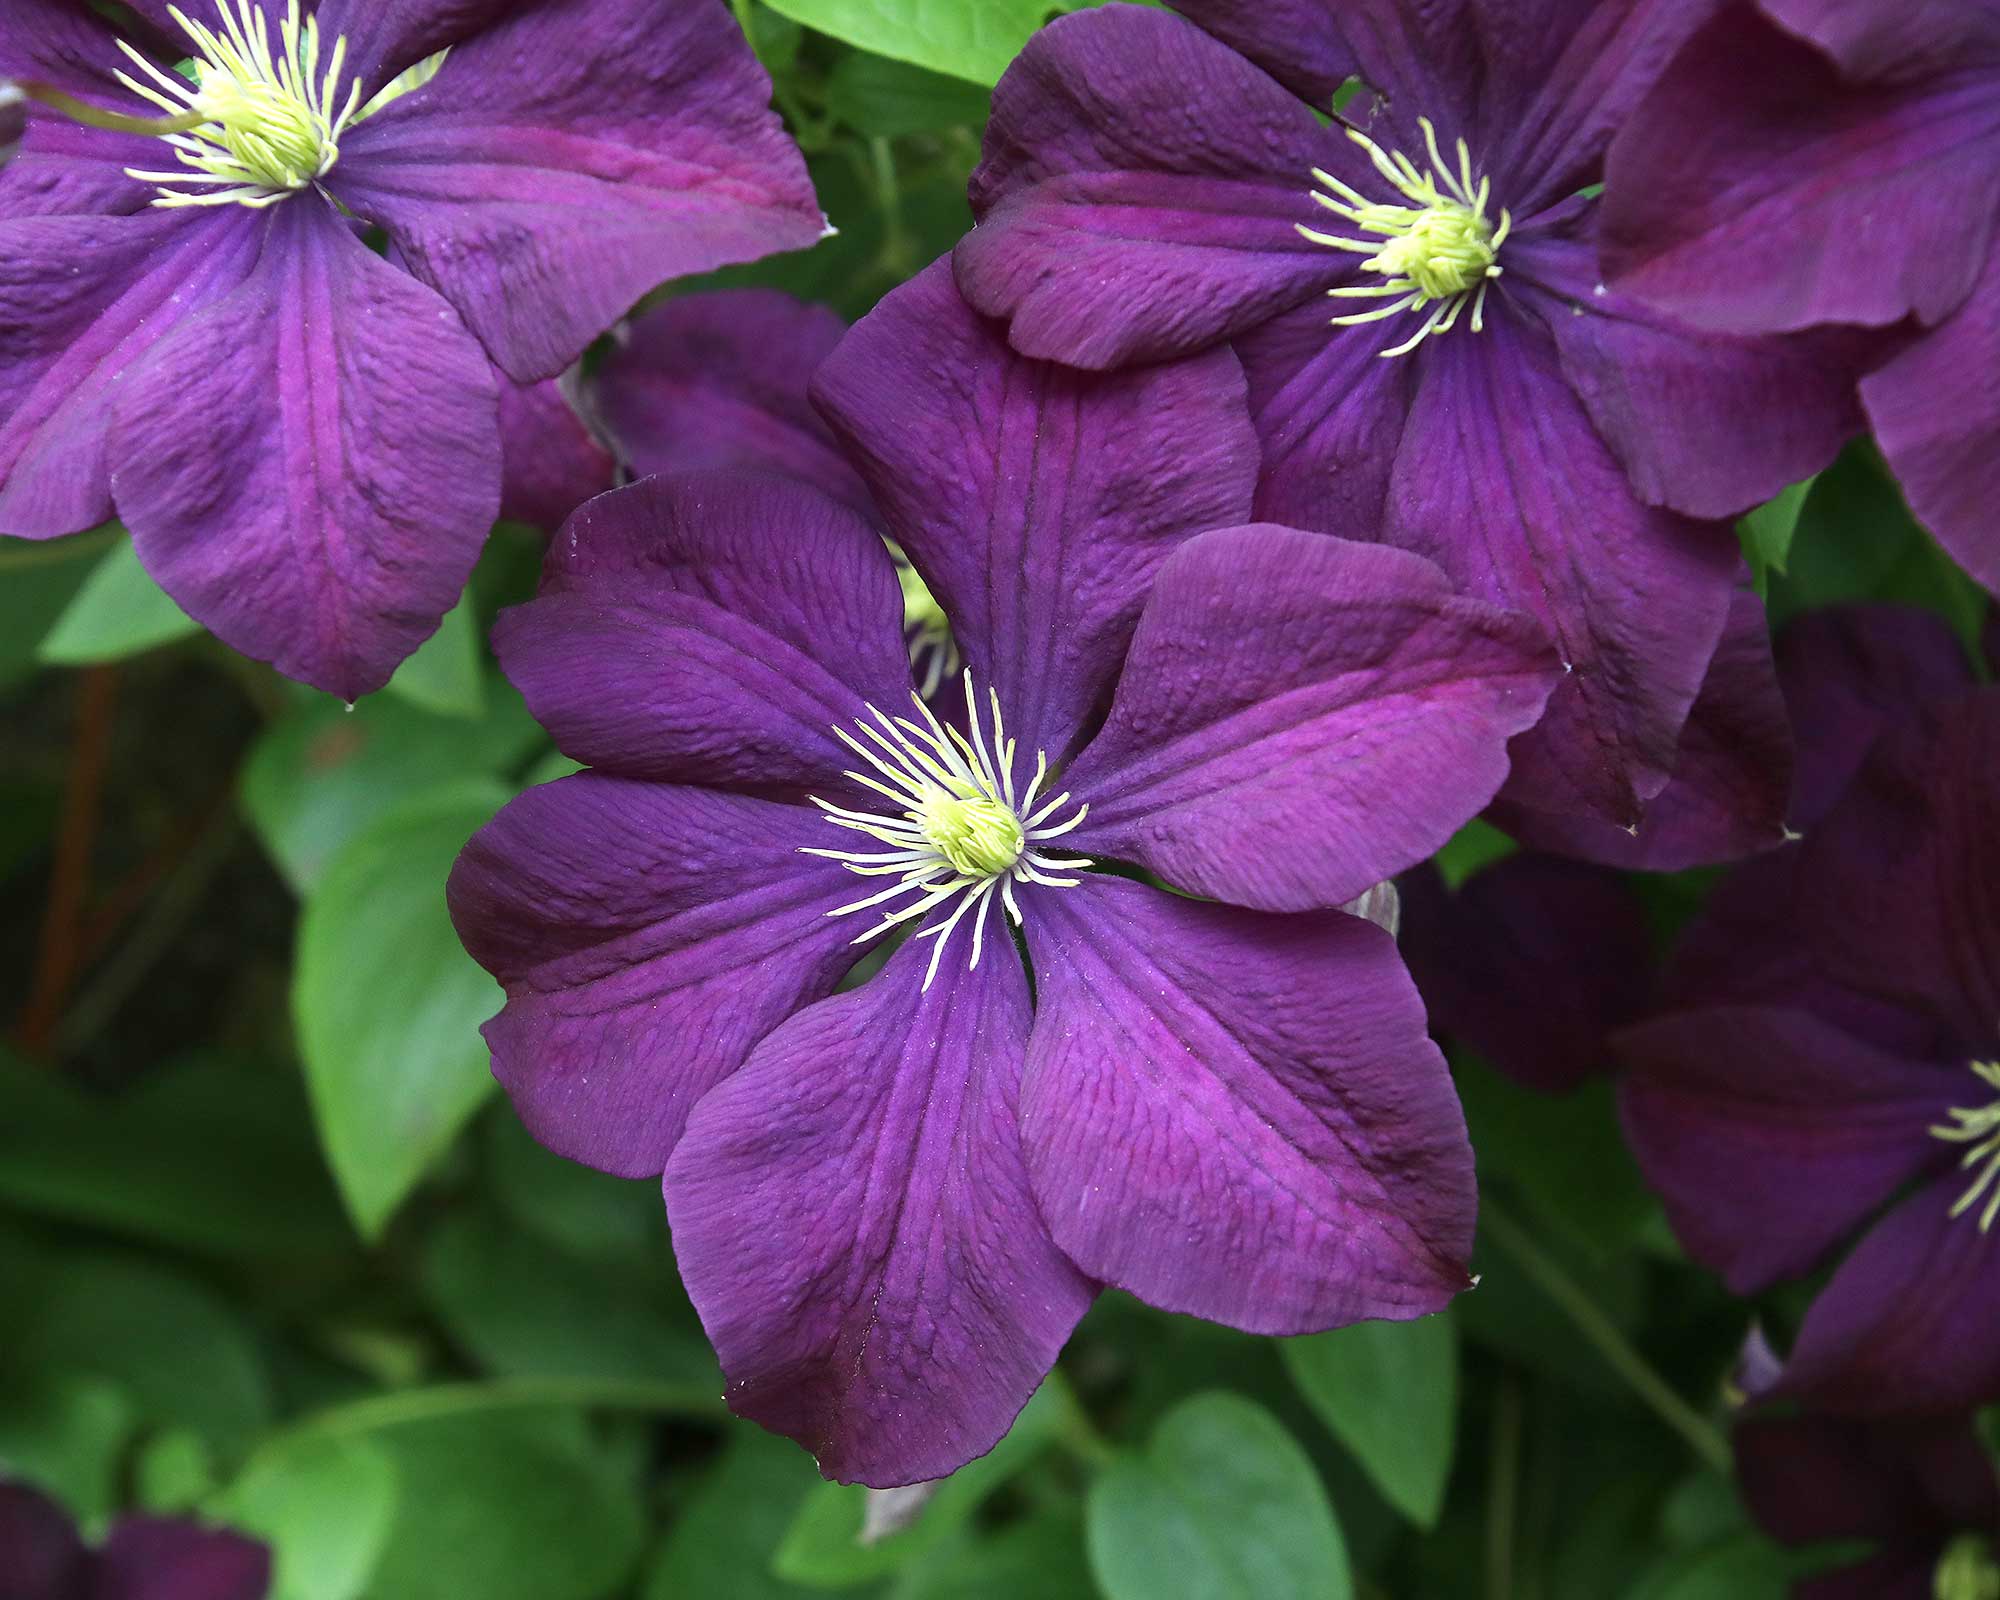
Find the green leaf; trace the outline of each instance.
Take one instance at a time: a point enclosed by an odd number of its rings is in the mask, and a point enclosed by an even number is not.
[[[160,589],[139,563],[129,538],[122,538],[102,556],[41,643],[38,658],[52,665],[84,665],[118,660],[200,633],[200,626]]]
[[[862,49],[985,85],[993,85],[1052,8],[1048,0],[767,0],[773,11]]]
[[[1348,1600],[1353,1593],[1344,1542],[1331,1506],[1304,1450],[1266,1410],[1232,1394],[1218,1392],[1189,1399],[1163,1419],[1144,1455],[1119,1461],[1092,1481],[1087,1500],[1087,1536],[1091,1567],[1107,1600]]]
[[[102,1378],[61,1371],[25,1381],[18,1377],[0,1382],[0,1476],[31,1482],[64,1504],[82,1522],[93,1526],[108,1518],[120,1503],[119,1464],[139,1420],[134,1402],[119,1385]]]
[[[614,1263],[644,1262],[658,1258],[667,1236],[658,1182],[616,1178],[554,1155],[532,1139],[510,1108],[502,1104],[483,1121],[481,1145],[487,1189],[515,1226],[573,1256]]]
[[[1669,1557],[1633,1587],[1627,1600],[1786,1600],[1794,1580],[1824,1561],[1821,1555],[1784,1550],[1766,1540],[1747,1534],[1698,1551]]]
[[[639,1556],[644,1523],[634,1484],[575,1414],[558,1411],[456,1417],[385,1429],[373,1436],[390,1453],[403,1486],[386,1545],[365,1593],[372,1600],[601,1600],[626,1580]]]
[[[350,1213],[365,1236],[373,1239],[494,1088],[479,1026],[499,1008],[499,987],[462,951],[446,909],[443,886],[460,847],[506,800],[506,790],[490,780],[470,780],[417,798],[374,824],[340,851],[306,901],[300,928],[292,1006],[321,1138]]]
[[[813,1592],[772,1573],[772,1554],[804,1498],[821,1482],[808,1455],[795,1445],[746,1423],[733,1426],[726,1451],[679,1513],[657,1553],[642,1592],[642,1600],[686,1600],[712,1596],[719,1600],[794,1600]]]
[[[269,1541],[274,1553],[273,1600],[358,1600],[387,1545],[400,1485],[393,1456],[371,1437],[325,1437],[308,1433],[282,1437],[258,1453],[211,1509],[215,1519]]]
[[[55,541],[0,540],[0,688],[30,675],[39,664],[38,652],[45,636],[88,579],[114,538],[123,539],[122,529],[94,531]]]
[[[1449,890],[1455,892],[1470,878],[1484,868],[1517,853],[1520,847],[1512,838],[1484,820],[1476,818],[1458,831],[1436,856],[1435,863]]]
[[[244,808],[260,839],[294,888],[303,893],[319,879],[332,856],[375,821],[420,792],[466,776],[497,774],[513,769],[539,747],[542,737],[517,692],[497,685],[488,697],[486,714],[475,718],[437,716],[387,696],[371,696],[350,710],[329,696],[314,696],[288,712],[261,735],[246,762],[241,791]]]
[[[1454,1456],[1457,1416],[1458,1352],[1455,1328],[1448,1316],[1439,1315],[1408,1323],[1366,1322],[1332,1332],[1284,1341],[1281,1347],[1290,1373],[1316,1415],[1356,1458],[1385,1498],[1413,1521],[1428,1529],[1436,1526]]]
[[[1739,532],[1746,554],[1759,572],[1772,571],[1783,573],[1786,569],[1791,546],[1813,479],[1787,488],[1771,501],[1751,512],[1742,519]]]
[[[342,1249],[352,1238],[313,1139],[304,1095],[294,1070],[217,1054],[157,1067],[120,1095],[85,1092],[45,1068],[27,1065],[0,1050],[0,1198],[24,1209],[211,1254],[297,1257]]]
[[[146,1511],[163,1515],[183,1515],[214,1489],[214,1453],[201,1434],[186,1428],[167,1429],[146,1441],[137,1458],[133,1472],[136,1502]]]
[[[848,1587],[893,1574],[921,1555],[939,1548],[957,1532],[987,1498],[1031,1464],[1076,1418],[1076,1403],[1060,1372],[1052,1373],[993,1451],[950,1476],[911,1526],[869,1545],[860,1543],[868,1492],[857,1485],[819,1484],[805,1502],[778,1549],[773,1568],[782,1579],[818,1588]]]
[[[889,1600],[1016,1600],[1029,1595],[1035,1600],[1096,1600],[1087,1560],[1081,1518],[1069,1509],[1041,1513],[989,1537],[966,1541],[916,1564],[894,1584]]]
[[[486,704],[477,612],[468,594],[446,615],[436,632],[399,666],[387,685],[388,691],[425,710],[447,716],[478,717]]]
[[[960,77],[948,76],[862,50],[843,56],[830,72],[826,92],[828,110],[844,125],[866,135],[893,138],[963,127],[977,129],[985,123],[989,107],[988,93]]]

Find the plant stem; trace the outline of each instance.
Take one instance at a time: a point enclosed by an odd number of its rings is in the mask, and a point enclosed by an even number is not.
[[[1515,1561],[1515,1530],[1518,1512],[1524,1405],[1520,1382],[1511,1367],[1501,1377],[1492,1422],[1486,1527],[1486,1600],[1513,1600]]]
[[[1728,1443],[1719,1430],[1684,1400],[1553,1258],[1544,1252],[1524,1228],[1487,1200],[1482,1201],[1481,1226],[1565,1315],[1612,1369],[1667,1426],[1680,1435],[1703,1463],[1727,1477],[1733,1463]]]
[[[291,1434],[346,1435],[485,1411],[551,1407],[578,1407],[655,1413],[709,1421],[724,1421],[729,1414],[720,1394],[703,1388],[659,1382],[556,1378],[511,1378],[430,1385],[420,1388],[372,1395],[326,1408],[296,1420],[285,1432]]]

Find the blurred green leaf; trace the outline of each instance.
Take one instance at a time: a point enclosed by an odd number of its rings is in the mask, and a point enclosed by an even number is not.
[[[469,594],[447,613],[437,631],[397,668],[386,690],[423,709],[445,716],[478,717],[486,704],[478,613]]]
[[[403,1491],[398,1498],[387,1544],[364,1592],[368,1600],[601,1600],[629,1576],[639,1557],[644,1523],[634,1484],[600,1449],[581,1416],[556,1411],[454,1417],[384,1429],[372,1437],[391,1455]]]
[[[1421,1527],[1436,1526],[1455,1451],[1458,1391],[1458,1345],[1451,1317],[1441,1314],[1408,1323],[1367,1322],[1323,1334],[1282,1341],[1283,1354],[1292,1375],[1316,1415],[1355,1456],[1386,1499]]]
[[[1786,1600],[1793,1580],[1824,1559],[1784,1550],[1764,1538],[1743,1535],[1692,1553],[1677,1554],[1664,1560],[1633,1587],[1626,1600]]]
[[[322,1141],[350,1213],[365,1236],[373,1238],[494,1088],[479,1025],[499,1009],[500,990],[461,948],[446,909],[443,886],[459,848],[507,799],[505,788],[489,780],[471,780],[418,797],[378,821],[340,850],[306,900],[300,930],[293,993],[294,1015]]]
[[[39,646],[38,658],[47,664],[73,666],[119,660],[199,633],[202,628],[162,591],[138,561],[129,538],[120,538],[99,560]]]
[[[1353,1585],[1339,1525],[1305,1450],[1266,1410],[1232,1394],[1217,1392],[1186,1401],[1162,1421],[1144,1455],[1119,1461],[1091,1482],[1087,1503],[1087,1533],[1091,1567],[1107,1600],[1348,1600]]]
[[[41,1373],[28,1380],[0,1365],[0,1477],[17,1478],[33,1484],[64,1504],[78,1520],[93,1526],[107,1519],[120,1502],[119,1468],[125,1449],[138,1425],[137,1408],[125,1391],[112,1381],[71,1372]]]
[[[481,1146],[488,1191],[516,1226],[573,1256],[608,1262],[642,1262],[665,1257],[666,1227],[659,1186],[654,1180],[622,1180],[558,1157],[535,1142],[510,1108],[502,1103],[483,1121]]]
[[[82,588],[114,539],[123,539],[122,530],[97,530],[50,542],[0,539],[0,688],[30,675],[39,664],[38,652],[47,633]]]
[[[985,90],[964,80],[865,51],[858,51],[842,56],[829,75],[826,92],[828,111],[849,128],[870,136],[895,138],[961,127],[979,129],[987,119],[989,98]]]
[[[900,1576],[889,1591],[889,1600],[1046,1600],[1093,1600],[1096,1593],[1087,1561],[1082,1520],[1073,1510],[1045,1512],[991,1535],[965,1541],[921,1561]]]
[[[339,1250],[352,1239],[313,1137],[305,1096],[293,1070],[218,1054],[194,1057],[150,1072],[117,1095],[82,1092],[48,1069],[25,1064],[0,1049],[0,1198],[25,1209],[157,1240],[204,1253],[274,1255]]]
[[[1768,571],[1785,572],[1790,550],[1808,494],[1813,486],[1813,479],[1789,487],[1772,500],[1742,517],[1739,532],[1745,551],[1759,575]]]
[[[389,696],[371,696],[350,710],[328,696],[313,696],[285,714],[259,737],[246,762],[241,791],[244,809],[267,850],[296,891],[310,890],[336,852],[383,815],[425,790],[469,776],[501,774],[514,768],[540,746],[541,736],[518,693],[497,683],[488,695],[486,712],[477,718],[437,716]]]
[[[993,1451],[950,1476],[911,1526],[871,1544],[860,1543],[868,1492],[860,1486],[820,1483],[806,1499],[778,1549],[773,1570],[786,1580],[818,1588],[846,1588],[893,1574],[919,1556],[942,1546],[996,1490],[1020,1473],[1077,1420],[1076,1403],[1061,1372],[1052,1373]]]
[[[253,1458],[211,1509],[216,1518],[271,1543],[274,1559],[272,1600],[359,1600],[387,1544],[400,1486],[393,1455],[372,1437],[326,1437],[309,1433],[282,1436]]]
[[[1483,819],[1475,818],[1456,833],[1437,854],[1435,863],[1448,888],[1455,893],[1467,880],[1484,868],[1518,852],[1520,847],[1513,839]]]
[[[804,1498],[821,1482],[809,1456],[795,1445],[745,1422],[732,1426],[725,1451],[677,1515],[656,1555],[642,1590],[642,1600],[684,1600],[712,1596],[720,1600],[794,1600],[814,1592],[779,1577],[772,1571],[773,1554]]]
[[[862,49],[985,85],[994,83],[1051,10],[1050,0],[767,0],[774,12]]]
[[[191,1429],[178,1428],[166,1430],[148,1439],[138,1454],[133,1473],[135,1500],[144,1511],[164,1515],[179,1515],[187,1512],[214,1489],[214,1454],[203,1437]]]

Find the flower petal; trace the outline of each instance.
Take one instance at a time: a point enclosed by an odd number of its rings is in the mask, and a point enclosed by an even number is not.
[[[796,476],[867,516],[874,512],[868,494],[808,399],[808,381],[847,332],[837,313],[777,291],[751,288],[680,296],[665,301],[633,322],[592,380],[591,398],[623,460],[639,475],[730,467],[759,469]]]
[[[594,438],[569,401],[562,380],[521,386],[501,373],[497,384],[503,468],[500,516],[553,534],[582,502],[613,487],[617,470],[610,454]]]
[[[1463,1118],[1441,1056],[1426,1035],[1422,1006],[1385,932],[1343,913],[1278,917],[1184,900],[1124,880],[1093,876],[1080,886],[1023,895],[1024,926],[1035,968],[1038,1010],[1021,1091],[1022,1135],[1035,1194],[1059,1245],[1085,1272],[1160,1306],[1264,1334],[1301,1334],[1375,1317],[1402,1320],[1438,1311],[1466,1287],[1476,1199]]]
[[[82,125],[39,111],[26,119],[24,134],[14,157],[0,162],[0,222],[35,216],[76,215],[125,216],[150,204],[156,188],[128,176],[126,167],[159,168],[164,153],[156,140]]]
[[[1009,320],[1012,343],[1026,355],[1103,369],[1197,351],[1303,302],[1350,273],[1354,257],[1301,238],[1297,227],[1339,225],[1310,201],[1314,167],[1341,169],[1356,153],[1288,92],[1226,47],[1171,14],[1121,6],[1064,17],[1037,33],[1000,81],[971,195],[978,225],[955,252],[958,286],[980,312]]]
[[[1990,590],[2000,594],[2000,520],[1993,511],[2000,498],[2000,250],[1995,251],[1970,298],[1950,317],[1862,382],[1860,393],[1877,438],[1916,514],[1960,565]]]
[[[941,262],[891,295],[847,337],[814,380],[814,397],[866,478],[887,525],[942,605],[976,683],[997,689],[1011,735],[1061,761],[1108,694],[1153,577],[1177,546],[1192,535],[1246,518],[1258,463],[1238,365],[1227,351],[1156,369],[1100,378],[1025,360],[957,297],[948,263]]]
[[[1762,10],[1789,30],[1816,43],[1855,77],[1890,78],[1960,66],[2000,64],[2000,6],[1989,0],[1784,0],[1758,0]]]
[[[1940,1146],[1930,1133],[1972,1078],[1928,1060],[1913,1060],[1883,1052],[1806,1011],[1756,1006],[1722,1006],[1667,1015],[1620,1032],[1614,1046],[1627,1071],[1621,1090],[1627,1139],[1688,1253],[1723,1275],[1734,1292],[1748,1294],[1809,1271],[1829,1250],[1938,1156]]]
[[[236,288],[256,262],[264,226],[250,212],[231,207],[228,215],[157,211],[130,217],[63,216],[0,222],[0,532],[36,538],[58,536],[95,526],[112,515],[107,438],[111,406],[133,364],[186,319]]]
[[[90,1600],[266,1600],[271,1580],[272,1554],[266,1545],[231,1531],[205,1529],[187,1521],[157,1517],[127,1517],[117,1524],[97,1556]]]
[[[942,1477],[993,1447],[1046,1374],[1093,1295],[1093,1286],[1059,1252],[1037,1214],[1024,1169],[1016,1105],[1032,1007],[1020,963],[1002,939],[972,971],[950,958],[926,991],[927,941],[910,941],[865,986],[812,1007],[772,1034],[737,1075],[702,1102],[668,1168],[664,1187],[680,1270],[724,1366],[731,1408],[805,1445],[828,1477],[885,1487]]]
[[[1505,305],[1490,306],[1484,334],[1460,333],[1426,342],[1421,386],[1395,469],[1386,532],[1389,541],[1431,558],[1468,592],[1537,617],[1552,634],[1570,671],[1538,729],[1515,744],[1508,798],[1535,809],[1633,826],[1670,778],[1683,727],[1725,626],[1741,554],[1731,530],[1643,504],[1599,438],[1559,366],[1554,342],[1535,324]]]
[[[0,1568],[24,1600],[61,1600],[78,1591],[88,1564],[85,1550],[71,1519],[55,1501],[22,1483],[0,1482]]]
[[[1546,813],[1503,801],[1493,807],[1492,819],[1527,846],[1632,871],[1677,871],[1729,862],[1777,847],[1786,840],[1795,755],[1789,718],[1776,674],[1763,603],[1748,589],[1735,593],[1725,631],[1682,732],[1671,781],[1647,806],[1637,830],[1628,831],[1597,818]]]
[[[1544,637],[1524,618],[1457,595],[1437,568],[1400,551],[1265,525],[1206,534],[1165,565],[1144,610],[1108,721],[1062,781],[1090,810],[1086,824],[1066,840],[1084,853],[1135,862],[1193,893],[1270,911],[1337,907],[1434,852],[1489,799],[1506,773],[1506,740],[1534,723],[1557,676]]]
[[[545,0],[511,13],[454,50],[435,79],[350,130],[328,185],[357,213],[385,227],[416,273],[453,303],[501,367],[521,382],[555,376],[650,289],[669,279],[816,243],[824,225],[799,151],[768,107],[770,83],[742,37],[707,0],[669,0],[636,8],[626,0]]]
[[[2000,1483],[1969,1417],[1863,1420],[1810,1414],[1792,1417],[1752,1417],[1737,1424],[1732,1437],[1739,1487],[1757,1525],[1788,1546],[1841,1539],[1939,1541],[1961,1531],[2000,1523]]]
[[[585,764],[631,776],[787,795],[845,789],[842,773],[857,761],[832,730],[854,726],[870,702],[893,716],[906,711],[910,689],[899,589],[880,537],[853,512],[800,482],[754,474],[712,473],[648,479],[591,501],[576,513],[551,547],[540,596],[501,614],[493,633],[502,666],[564,753]]]
[[[1828,321],[1883,326],[1911,314],[1935,322],[1964,301],[1987,257],[2000,204],[2000,77],[1979,75],[1885,83],[1844,81],[1824,54],[1737,5],[1699,32],[1613,144],[1608,166],[1603,237],[1606,272],[1615,287],[1702,327],[1735,332],[1788,332]]]
[[[1337,29],[1335,0],[1173,0],[1172,8],[1236,50],[1315,108],[1330,109],[1334,94],[1358,71],[1356,63]]]
[[[525,791],[468,843],[451,876],[447,897],[468,951],[504,985],[508,1003],[485,1028],[497,1075],[534,1136],[562,1155],[626,1177],[652,1176],[662,1169],[696,1100],[733,1071],[773,1026],[832,987],[856,960],[854,919],[827,915],[866,890],[836,864],[799,853],[824,831],[815,812],[744,797],[582,774]]]
[[[494,377],[478,348],[441,299],[370,251],[332,209],[307,196],[269,210],[258,263],[238,289],[177,325],[123,381],[113,420],[114,496],[142,563],[183,608],[235,648],[347,700],[380,687],[457,601],[499,508],[500,456]]]
[[[0,15],[0,79],[38,81],[96,101],[111,103],[125,99],[110,76],[126,63],[117,46],[119,31],[87,4],[74,0],[10,0]]]
[[[1597,206],[1578,207],[1563,223],[1528,234],[1510,254],[1510,279],[1533,284],[1523,294],[1540,306],[1560,352],[1563,371],[1641,498],[1701,518],[1731,518],[1823,470],[1864,424],[1854,387],[1865,365],[1879,355],[1880,339],[1850,330],[1816,330],[1786,337],[1750,337],[1703,333],[1598,286]]]
[[[317,15],[323,35],[346,39],[349,71],[361,79],[369,96],[438,51],[463,46],[482,30],[500,27],[511,15],[531,8],[543,0],[317,0]]]
[[[1980,1230],[1977,1216],[1948,1216],[1966,1183],[1956,1170],[1900,1204],[1865,1237],[1810,1307],[1774,1395],[1798,1400],[1811,1408],[1852,1415],[1881,1416],[1958,1414],[2000,1401],[2000,1342],[1992,1334],[2000,1324],[2000,1235]]]

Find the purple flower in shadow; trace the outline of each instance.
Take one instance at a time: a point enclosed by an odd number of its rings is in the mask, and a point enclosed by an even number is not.
[[[179,1519],[131,1515],[118,1521],[101,1547],[86,1548],[67,1514],[53,1501],[25,1485],[0,1482],[0,1593],[8,1600],[264,1600],[270,1584],[270,1553],[264,1545],[230,1531],[205,1529]]]
[[[501,381],[528,386],[554,376],[660,280],[815,242],[823,224],[799,153],[767,106],[768,81],[718,0],[509,0],[188,0],[184,16],[162,0],[139,0],[130,38],[80,0],[10,0],[0,18],[0,75],[34,80],[126,116],[205,115],[213,119],[170,140],[80,125],[36,112],[17,159],[0,176],[0,532],[43,539],[121,516],[142,562],[183,607],[234,647],[348,698],[380,686],[455,601],[502,502]],[[355,219],[386,232],[390,259],[370,250]]]
[[[653,478],[586,505],[554,544],[541,596],[499,621],[501,662],[563,750],[593,770],[520,796],[465,849],[449,888],[459,932],[508,993],[488,1032],[497,1072],[535,1135],[567,1156],[625,1175],[661,1173],[681,1271],[723,1363],[733,1407],[811,1448],[827,1475],[884,1486],[942,1476],[991,1447],[1041,1380],[1099,1284],[1261,1333],[1432,1313],[1466,1286],[1475,1190],[1462,1116],[1390,937],[1337,908],[1435,849],[1499,787],[1507,741],[1537,716],[1558,671],[1533,621],[1457,595],[1442,572],[1406,553],[1248,521],[1256,456],[1238,363],[1228,352],[1109,378],[1026,361],[960,303],[944,263],[890,296],[823,365],[814,392],[891,532],[947,610],[966,659],[964,731],[943,729],[913,696],[898,583],[878,531],[848,507],[790,479],[732,473]],[[909,931],[868,981],[835,994],[864,948]]]
[[[1851,1540],[1875,1547],[1865,1560],[1796,1581],[1792,1600],[1975,1600],[2000,1590],[2000,1482],[1968,1416],[1913,1420],[1858,1420],[1808,1414],[1794,1417],[1754,1417],[1738,1423],[1732,1435],[1739,1488],[1755,1523],[1776,1540],[1792,1547]]]
[[[1236,341],[1266,459],[1257,513],[1292,525],[1381,539],[1431,558],[1469,592],[1538,616],[1572,669],[1543,723],[1517,746],[1507,799],[1535,811],[1633,829],[1673,777],[1684,725],[1725,631],[1739,559],[1725,520],[1822,467],[1861,422],[1852,384],[1863,341],[1845,333],[1782,341],[1697,333],[1601,286],[1594,186],[1612,133],[1676,46],[1709,10],[1708,0],[1180,0],[1182,17],[1113,4],[1055,22],[1034,39],[1000,84],[972,197],[979,224],[957,250],[958,282],[975,307],[1009,319],[1012,342],[1028,354],[1097,368]],[[1321,116],[1355,76],[1369,86],[1330,127]]]
[[[1950,1412],[2000,1399],[2000,1117],[2000,690],[1974,688],[1964,654],[1934,617],[1884,608],[1815,616],[1783,641],[1801,747],[1803,842],[1743,866],[1719,889],[1675,960],[1663,1013],[1618,1035],[1625,1130],[1684,1247],[1743,1294],[1811,1271],[1857,1233],[1862,1237],[1811,1307],[1774,1391],[1838,1413]]]
[[[1961,564],[1991,590],[2000,586],[2000,322],[2000,5],[1996,0],[1764,0],[1733,4],[1691,40],[1618,138],[1611,154],[1605,228],[1605,262],[1618,288],[1704,328],[1755,334],[1840,323],[1883,327],[1912,319],[1921,331],[1859,387],[1868,418],[1914,509]]]

